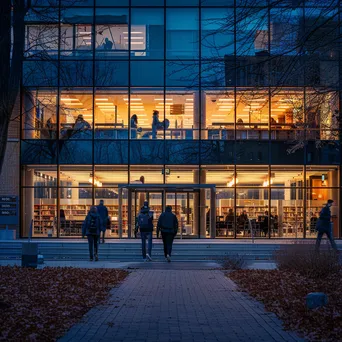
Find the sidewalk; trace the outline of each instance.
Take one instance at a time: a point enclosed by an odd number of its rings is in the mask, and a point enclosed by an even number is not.
[[[237,291],[234,283],[218,270],[171,270],[166,268],[170,265],[164,262],[164,269],[144,269],[133,271],[119,287],[112,290],[109,303],[92,309],[86,314],[81,322],[73,327],[60,341],[122,341],[131,342],[184,341],[188,342],[219,341],[302,341],[294,333],[282,331],[281,322],[271,313],[266,313],[262,305],[245,294]]]

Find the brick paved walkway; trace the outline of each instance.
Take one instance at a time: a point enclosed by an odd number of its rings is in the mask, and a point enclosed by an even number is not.
[[[218,270],[139,270],[131,273],[126,280],[117,288],[112,290],[112,295],[108,304],[94,308],[84,317],[82,322],[74,326],[60,341],[130,341],[134,342],[175,341],[197,342],[210,341],[301,341],[296,335],[282,330],[281,323],[273,314],[265,312],[262,305],[244,294],[236,291],[235,284]]]

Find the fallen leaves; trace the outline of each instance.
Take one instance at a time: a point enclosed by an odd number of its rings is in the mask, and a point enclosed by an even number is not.
[[[0,341],[54,341],[76,323],[91,308],[105,301],[111,289],[126,277],[127,271],[112,269],[86,269],[61,267],[55,268],[34,269],[15,267],[0,267]]]
[[[247,292],[258,300],[264,303],[266,310],[273,312],[283,321],[285,328],[296,331],[303,335],[307,340],[340,341],[342,334],[342,290],[341,273],[332,275],[323,279],[313,279],[292,271],[268,270],[241,270],[229,273],[229,277],[238,284],[240,289]],[[305,303],[305,296],[311,292],[323,292],[327,294],[329,302],[327,306],[312,310],[307,309]]]

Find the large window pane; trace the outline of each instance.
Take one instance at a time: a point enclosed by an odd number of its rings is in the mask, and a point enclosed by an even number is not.
[[[158,61],[131,61],[131,86],[164,86],[164,62]]]
[[[205,121],[203,117],[203,126],[207,129],[202,129],[202,139],[234,140],[235,116],[234,114],[235,110],[235,104],[234,89],[223,89],[220,91],[211,91],[209,90],[205,92],[205,103],[201,103],[203,107],[205,104]]]
[[[276,90],[272,95],[271,100],[271,113],[270,124],[272,132],[271,135],[272,139],[283,140],[289,141],[290,140],[300,142],[304,140],[304,130],[305,126],[304,109],[304,94],[302,88],[287,88]]]
[[[92,29],[94,11],[90,8],[71,8],[69,9],[64,9],[61,16],[61,34],[60,38],[61,50],[61,58],[74,58],[78,60],[83,59],[89,59],[93,57],[93,49],[94,39]]]
[[[198,9],[172,9],[168,8],[166,14],[167,30],[166,34],[167,44],[167,58],[171,58],[189,59],[198,58],[199,46],[199,16]]]
[[[96,9],[96,24],[95,28],[96,38],[96,58],[104,59],[123,58],[127,58],[129,46],[128,36],[128,9],[108,8],[102,8],[100,9]]]
[[[175,89],[168,89],[166,92],[165,99],[161,98],[156,107],[162,111],[165,105],[165,116],[169,126],[165,129],[166,139],[198,139],[198,129],[194,125],[194,113],[198,112],[194,110],[199,105],[194,103],[197,99],[196,94],[179,90]]]
[[[272,237],[297,238],[304,238],[304,199],[303,195],[304,189],[298,188],[285,188],[281,189],[271,189],[271,208],[274,213],[273,224]]]
[[[60,102],[59,122],[60,120],[60,139],[66,140],[73,139],[92,139],[93,115],[93,97],[91,93],[91,89],[76,89],[72,91],[63,90],[61,93]]]
[[[313,89],[310,88],[306,90],[306,104],[305,102],[307,128],[306,135],[306,139],[311,140],[338,140],[339,136],[338,127],[338,105],[339,101],[337,92],[328,92],[325,90],[319,88]]]
[[[261,140],[269,139],[269,134],[268,130],[269,124],[268,125],[269,117],[269,107],[268,92],[260,90],[238,89],[236,100],[236,139]]]
[[[130,108],[130,139],[163,139],[164,135],[164,130],[168,128],[168,124],[165,120],[164,99],[164,91],[160,88],[131,88],[131,98],[125,98],[126,106]]]
[[[22,106],[23,114],[23,138],[28,139],[56,139],[57,135],[57,91],[54,89],[48,89],[34,90],[27,90],[23,96],[23,108]]]
[[[127,104],[128,98],[128,91],[124,88],[100,88],[96,91],[95,98],[95,139],[128,139],[128,108]]]
[[[202,32],[201,42],[202,46],[201,49],[202,58],[211,58],[215,59],[229,55],[234,54],[234,8],[224,9],[206,8],[202,10],[201,18]]]
[[[25,57],[43,59],[45,59],[47,55],[51,58],[58,58],[58,25],[49,25],[45,24],[43,25],[26,25],[25,30]]]
[[[131,14],[131,42],[130,40],[131,48],[131,58],[142,58],[159,59],[164,57],[164,9],[137,9],[133,8]]]

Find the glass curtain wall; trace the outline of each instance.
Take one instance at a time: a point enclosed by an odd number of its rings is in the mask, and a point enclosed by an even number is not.
[[[132,228],[128,219],[129,194],[125,190],[119,199],[120,188],[125,184],[147,184],[160,185],[160,192],[172,185],[189,185],[191,190],[187,195],[172,193],[165,197],[168,203],[174,203],[180,220],[184,220],[184,231],[195,237],[315,237],[314,222],[325,200],[333,197],[336,205],[333,209],[335,236],[340,234],[340,220],[337,209],[340,201],[339,103],[339,57],[336,36],[339,24],[335,4],[285,1],[266,4],[265,0],[241,1],[176,1],[162,0],[140,1],[81,0],[74,3],[62,0],[52,2],[36,1],[34,10],[27,13],[21,101],[21,174],[23,216],[22,235],[26,236],[32,220],[35,236],[80,236],[80,223],[90,207],[103,199],[110,209],[111,223],[108,236],[130,236]],[[195,185],[215,186],[216,200],[211,202],[209,188],[200,188]],[[314,27],[312,38],[302,40]]]

